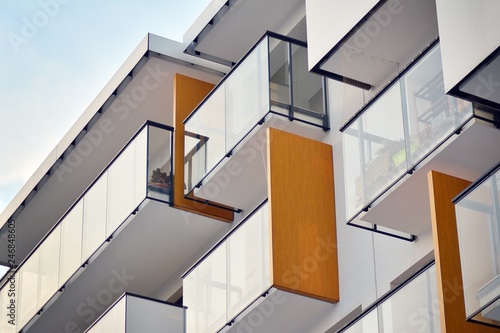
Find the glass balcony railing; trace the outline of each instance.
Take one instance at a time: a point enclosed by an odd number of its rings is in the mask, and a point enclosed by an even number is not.
[[[467,319],[484,323],[491,325],[500,326],[500,164],[499,164],[460,195],[454,200],[456,213],[464,293]]]
[[[165,332],[172,333],[184,333],[184,328],[185,308],[162,301],[147,298],[126,293],[119,299],[84,332],[89,333],[144,333],[142,332],[155,333]]]
[[[192,113],[185,121],[185,167],[186,193],[188,193],[203,180],[205,176],[223,160],[225,156],[229,156],[234,148],[270,113],[287,117],[291,120],[296,120],[317,126],[327,130],[329,126],[327,116],[325,97],[325,81],[323,77],[308,71],[307,60],[307,49],[304,43],[268,32],[234,68],[226,77]]]
[[[431,153],[444,142],[458,129],[474,115],[471,103],[445,95],[439,43],[428,50],[426,54],[362,111],[359,116],[342,128],[347,215],[350,223],[364,210],[368,208],[371,204],[396,182],[409,173]]]
[[[68,281],[115,232],[118,228],[139,206],[147,198],[171,204],[172,162],[171,146],[173,135],[172,128],[162,125],[148,122],[129,142],[108,166],[58,222],[16,270],[14,278],[7,281],[0,291],[0,315],[2,332],[16,332],[23,328]],[[5,319],[11,310],[6,307],[12,302],[15,306],[15,325],[7,325]]]
[[[239,314],[269,289],[272,284],[270,273],[271,269],[270,230],[267,200],[248,218],[220,242],[183,277],[183,298],[184,304],[187,308],[186,333],[216,332],[230,322]]]
[[[429,266],[408,282],[387,294],[367,309],[363,314],[352,323],[338,332],[344,333],[388,333],[411,332],[423,332],[436,333],[441,332],[440,325],[440,317],[435,264]]]

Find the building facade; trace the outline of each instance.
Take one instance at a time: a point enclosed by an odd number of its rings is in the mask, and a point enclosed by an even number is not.
[[[494,332],[500,325],[500,287],[496,286],[500,272],[500,204],[497,184],[500,155],[500,69],[498,65],[500,5],[496,1],[406,0],[361,0],[355,4],[337,0],[214,0],[185,33],[183,43],[148,34],[0,216],[0,263],[11,268],[0,282],[0,332],[348,332]]]

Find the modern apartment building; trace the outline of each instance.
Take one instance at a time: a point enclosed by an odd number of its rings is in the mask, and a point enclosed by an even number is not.
[[[214,0],[185,33],[183,43],[148,34],[0,216],[0,262],[12,268],[0,281],[0,332],[87,332],[245,332],[371,332],[495,332],[500,326],[500,205],[499,194],[500,128],[499,4],[493,0],[361,0],[356,3],[338,0]]]

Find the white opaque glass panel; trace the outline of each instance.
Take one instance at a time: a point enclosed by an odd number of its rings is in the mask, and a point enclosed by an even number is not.
[[[38,307],[42,306],[52,297],[59,287],[59,267],[61,226],[56,227],[39,248],[40,255],[39,278],[39,298]]]
[[[22,266],[19,272],[19,282],[18,287],[20,292],[18,306],[19,312],[18,323],[19,327],[23,327],[36,313],[38,308],[37,307],[38,283],[39,279],[39,251],[35,251],[27,261]]]
[[[61,241],[60,264],[59,286],[61,286],[75,273],[82,263],[81,259],[82,239],[83,201],[80,201],[64,219],[61,223]]]
[[[145,198],[146,194],[146,149],[147,131],[143,130],[126,149],[125,149],[108,170],[108,193],[107,226],[106,235],[108,236],[115,231],[120,224],[136,209],[141,200]]]
[[[213,332],[223,327],[227,321],[226,312],[226,245],[224,242],[215,250],[188,275],[184,280],[184,294],[186,298],[183,304],[188,307],[187,316],[187,333],[195,332],[199,333],[206,332]]]
[[[13,276],[15,277],[1,290],[0,295],[0,332],[5,333],[15,333],[18,316],[17,310],[18,305],[16,296],[19,290],[17,286],[17,276]]]
[[[240,228],[231,235],[227,241],[228,263],[228,319],[231,320],[262,294],[271,286],[270,271],[271,261],[269,229],[268,212],[268,205],[266,204],[246,221]]]
[[[226,91],[226,152],[234,147],[263,117],[269,110],[269,85],[267,40],[263,40],[241,64],[228,78],[225,83]]]
[[[351,217],[362,208],[365,202],[364,197],[364,180],[362,175],[361,150],[359,135],[359,118],[347,129],[342,134],[344,165],[344,177],[346,197],[347,217]]]
[[[100,178],[85,195],[84,200],[83,242],[82,257],[82,261],[87,260],[93,253],[104,241],[106,237],[107,190],[107,173],[104,173]]]
[[[126,325],[125,326],[126,306],[126,299],[124,296],[120,301],[113,306],[104,316],[99,319],[92,328],[88,330],[88,333],[111,333],[109,332],[118,333],[125,333]]]

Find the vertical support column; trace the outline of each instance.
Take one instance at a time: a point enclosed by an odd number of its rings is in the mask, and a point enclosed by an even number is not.
[[[234,219],[234,214],[232,211],[209,205],[205,203],[184,198],[184,160],[185,134],[183,121],[207,95],[213,89],[214,85],[210,83],[202,81],[179,74],[176,74],[174,78],[174,153],[174,207],[191,212],[218,219],[223,221],[230,222]]]
[[[339,302],[339,286],[334,191],[332,148],[330,145],[271,128],[267,132],[267,141],[268,191],[271,231],[273,271],[273,286],[279,289],[304,295],[331,302]]]
[[[479,324],[466,321],[463,286],[455,209],[452,199],[468,186],[472,182],[434,171],[430,171],[428,177],[433,235],[439,301],[440,309],[441,329],[442,333],[459,333],[463,332],[476,333],[498,332],[497,329]]]

